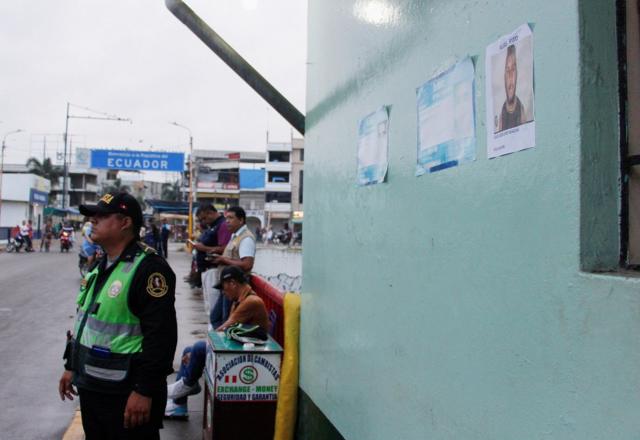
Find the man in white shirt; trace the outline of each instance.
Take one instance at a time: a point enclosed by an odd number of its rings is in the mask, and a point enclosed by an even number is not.
[[[214,261],[222,271],[222,266],[237,266],[248,276],[253,268],[256,249],[256,242],[253,234],[246,225],[246,214],[243,208],[235,206],[228,209],[225,213],[225,217],[228,230],[232,233],[231,237],[225,248],[222,256],[216,258]],[[223,323],[228,318],[231,307],[231,302],[224,295],[220,295],[212,313],[212,317],[221,317]]]

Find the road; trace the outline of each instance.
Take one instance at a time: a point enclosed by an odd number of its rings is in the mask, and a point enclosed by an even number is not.
[[[4,376],[0,383],[0,394],[4,403],[0,412],[0,439],[60,439],[73,415],[76,407],[76,402],[61,402],[57,392],[57,382],[63,370],[62,354],[64,350],[66,330],[72,328],[75,310],[74,303],[80,280],[76,253],[62,254],[58,252],[21,254],[0,253],[0,355]]]
[[[50,253],[12,254],[0,253],[0,356],[4,376],[0,381],[0,394],[4,403],[0,408],[0,440],[18,440],[61,439],[76,410],[78,400],[61,402],[57,392],[57,384],[63,369],[62,355],[64,350],[66,330],[73,327],[76,296],[80,281],[76,253],[62,254],[55,250]],[[201,293],[190,290],[182,278],[188,270],[190,258],[185,252],[177,252],[179,244],[171,244],[169,261],[177,277],[176,304],[179,326],[179,341],[173,368],[178,369],[182,348],[205,336],[207,321]],[[190,400],[191,420],[187,422],[166,421],[161,438],[201,439],[202,407],[202,393]]]

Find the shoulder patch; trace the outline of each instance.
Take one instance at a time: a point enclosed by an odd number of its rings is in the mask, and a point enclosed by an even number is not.
[[[168,291],[168,285],[166,279],[164,275],[158,272],[154,272],[148,277],[146,290],[149,295],[153,297],[158,298],[163,297]]]
[[[138,245],[142,250],[145,254],[156,254],[157,252],[155,249],[140,241],[137,241]]]

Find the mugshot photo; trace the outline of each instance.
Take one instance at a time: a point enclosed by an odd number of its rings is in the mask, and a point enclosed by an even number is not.
[[[532,36],[528,35],[515,41],[502,43],[503,48],[491,56],[491,86],[493,118],[493,132],[498,133],[534,121],[533,54]]]

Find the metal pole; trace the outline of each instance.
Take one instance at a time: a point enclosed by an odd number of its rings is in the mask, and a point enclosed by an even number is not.
[[[68,190],[67,185],[68,176],[67,157],[68,132],[69,116],[69,110],[70,104],[67,102],[66,121],[64,137],[64,143],[63,166],[63,182],[62,205],[62,209],[66,209],[66,199]]]
[[[305,131],[305,116],[276,89],[220,36],[203,21],[192,9],[181,0],[165,0],[166,7],[195,34],[217,55],[285,119],[300,133],[304,135]]]
[[[1,215],[2,209],[2,182],[3,178],[4,160],[5,143],[6,135],[2,142],[1,150],[0,155],[0,228],[2,225],[1,221],[2,219]]]
[[[188,219],[188,238],[192,240],[193,234],[193,214],[192,216],[193,206],[193,138],[191,130],[187,127],[174,121],[169,123],[171,124],[184,129],[188,131],[189,135],[189,145],[190,149],[188,165],[189,171],[189,185],[188,204],[189,208]],[[191,248],[189,245],[189,249]]]
[[[189,199],[188,197],[189,204],[188,227],[189,231],[188,236],[189,240],[193,238],[193,138],[190,134],[190,145],[189,168]]]

